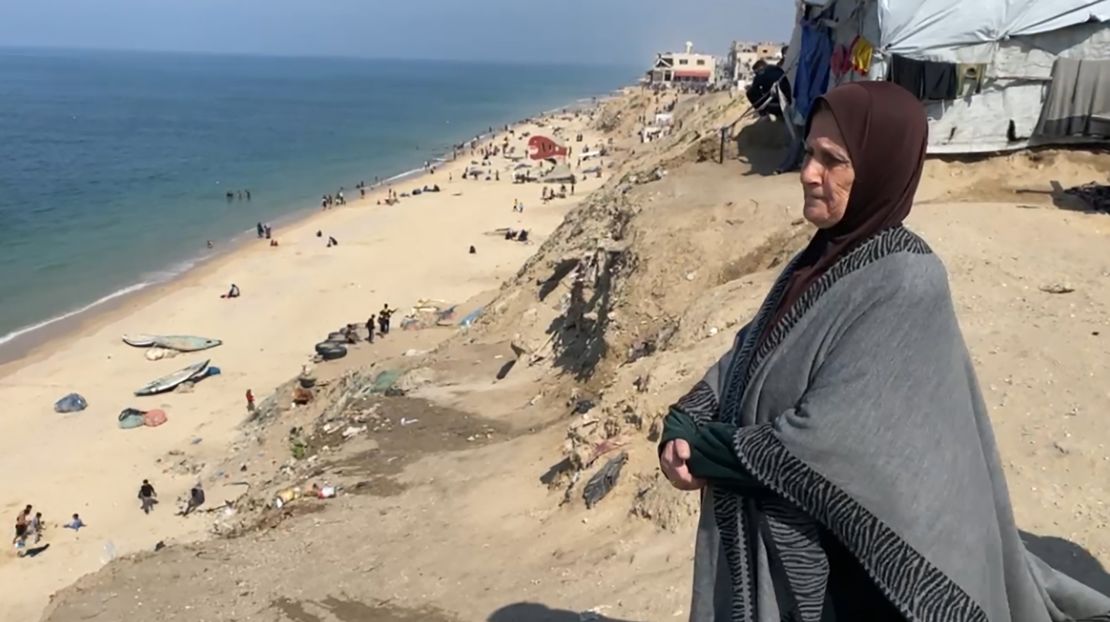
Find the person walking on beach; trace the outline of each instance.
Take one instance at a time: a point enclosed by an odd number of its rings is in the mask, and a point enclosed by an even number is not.
[[[250,414],[254,414],[256,411],[255,398],[253,394],[251,389],[248,388],[245,395],[247,412]]]
[[[373,343],[374,339],[374,335],[376,322],[376,317],[373,313],[369,318],[366,324],[366,327],[368,331],[368,343]]]
[[[390,327],[390,318],[393,312],[386,303],[380,312],[378,321],[379,323],[380,332],[383,336],[388,335]]]
[[[256,230],[258,239],[263,239],[265,232],[263,224],[259,221],[256,225]]]
[[[33,533],[34,535],[34,543],[37,544],[41,541],[44,529],[44,525],[41,511],[36,513],[35,515],[31,520],[28,534]]]
[[[15,536],[12,542],[17,545],[26,538],[27,533],[30,520],[30,514],[32,509],[32,505],[28,504],[17,516],[15,524]]]
[[[141,502],[141,509],[146,514],[150,513],[156,501],[157,494],[154,488],[149,482],[148,480],[144,479],[141,485],[138,493],[138,497]]]

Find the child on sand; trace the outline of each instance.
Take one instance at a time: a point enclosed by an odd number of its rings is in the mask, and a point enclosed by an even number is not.
[[[34,541],[36,544],[40,542],[43,535],[44,525],[41,512],[37,512],[31,521],[29,532],[34,534]]]
[[[153,508],[157,494],[154,488],[149,482],[148,480],[144,479],[141,485],[138,493],[138,497],[141,502],[141,509],[145,514],[149,514]]]
[[[82,520],[77,513],[74,513],[70,522],[63,525],[63,528],[73,529],[74,531],[78,531],[83,527],[87,526]]]

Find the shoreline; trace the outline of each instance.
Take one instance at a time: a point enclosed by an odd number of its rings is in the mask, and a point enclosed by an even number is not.
[[[520,269],[581,200],[610,180],[608,175],[580,179],[576,193],[541,203],[542,183],[513,184],[509,158],[491,157],[491,166],[509,177],[500,181],[462,178],[472,159],[468,149],[435,170],[393,177],[331,209],[305,209],[273,222],[277,249],[247,233],[173,278],[118,297],[34,331],[18,357],[0,364],[0,392],[11,413],[0,421],[0,432],[7,444],[0,467],[17,473],[0,505],[9,514],[29,503],[45,513],[50,553],[32,562],[10,554],[0,561],[0,619],[37,619],[51,594],[103,566],[107,557],[148,550],[158,542],[180,542],[210,537],[204,521],[172,516],[174,501],[202,479],[213,502],[222,498],[228,475],[216,468],[231,448],[243,442],[244,392],[248,389],[263,400],[311,360],[313,344],[338,326],[364,319],[387,303],[398,312],[395,333],[373,346],[354,346],[352,362],[402,353],[414,343],[437,342],[455,331],[411,334],[401,329],[402,316],[422,298],[460,304],[497,288]],[[152,362],[120,339],[131,332],[199,335],[224,340],[220,348]],[[135,398],[134,387],[205,358],[224,372],[191,390]],[[527,153],[525,134],[556,124],[599,145],[604,134],[589,127],[594,114],[565,114],[558,113],[514,121],[516,154]],[[119,429],[116,415],[124,408],[165,410],[169,422],[157,428]],[[155,484],[164,505],[148,518],[132,506],[135,484],[146,477]],[[90,406],[79,413],[56,414],[50,405],[69,391],[83,394]],[[405,195],[414,187],[436,184],[443,191],[400,198],[400,204],[378,204],[390,189]],[[528,245],[505,240],[497,232],[507,226],[532,232]],[[57,525],[77,511],[91,527],[72,534]],[[218,298],[232,281],[242,287],[242,296],[232,301]],[[476,143],[477,150],[496,144],[489,136]],[[522,213],[511,208],[518,199],[529,207]],[[337,237],[340,246],[325,247],[328,236]]]
[[[73,334],[98,327],[131,308],[147,304],[168,288],[174,287],[194,274],[199,276],[206,267],[216,266],[248,248],[255,239],[251,226],[221,242],[214,240],[217,249],[226,244],[225,249],[204,252],[182,261],[186,267],[175,271],[172,265],[167,268],[150,270],[149,275],[168,274],[163,278],[154,277],[131,284],[84,304],[79,303],[71,309],[39,322],[17,328],[0,337],[0,383],[22,362],[31,362],[53,343]],[[516,128],[538,119],[543,119],[559,114],[593,109],[621,92],[625,87],[617,87],[606,93],[586,98],[521,119],[514,120],[494,129],[494,134],[504,131],[503,127]],[[380,192],[393,184],[410,180],[414,181],[431,176],[426,168],[416,167],[368,185],[366,198],[352,198],[344,205],[332,209],[355,207],[373,198],[373,193]],[[301,225],[324,212],[317,206],[298,208],[274,218],[270,224],[279,231]],[[431,160],[440,167],[452,165],[449,151]],[[489,141],[489,131],[482,131],[473,138],[463,140],[464,145],[472,140]],[[349,190],[358,192],[353,186]]]

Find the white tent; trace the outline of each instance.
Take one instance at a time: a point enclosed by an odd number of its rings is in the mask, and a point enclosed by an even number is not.
[[[952,100],[927,103],[930,125],[930,153],[959,153],[1000,151],[1065,140],[1040,137],[1035,132],[1043,108],[1056,58],[1110,60],[1110,0],[805,0],[799,4],[799,16],[786,63],[792,81],[796,77],[803,19],[812,18],[824,11],[820,23],[831,28],[834,45],[850,46],[858,35],[871,42],[875,50],[867,76],[851,73],[830,78],[829,88],[841,82],[862,79],[885,80],[893,54],[916,60],[955,63],[984,63],[986,67],[979,91]]]

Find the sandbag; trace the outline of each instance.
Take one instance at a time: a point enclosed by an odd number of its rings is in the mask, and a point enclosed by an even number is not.
[[[54,405],[55,412],[62,413],[78,412],[87,408],[87,401],[80,395],[76,393],[70,393],[57,401]]]
[[[143,425],[150,427],[156,427],[161,425],[166,422],[167,416],[164,410],[157,409],[149,411],[142,415]]]

